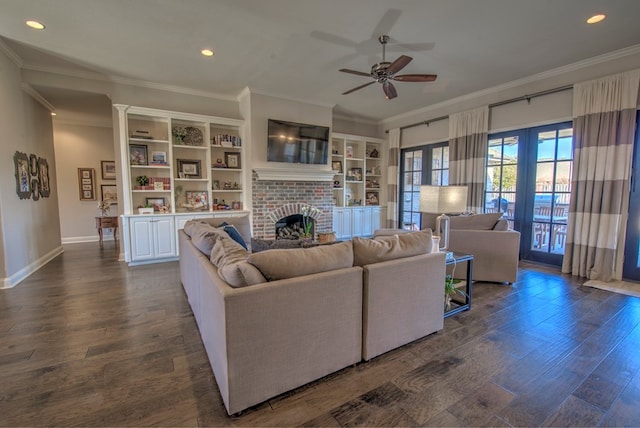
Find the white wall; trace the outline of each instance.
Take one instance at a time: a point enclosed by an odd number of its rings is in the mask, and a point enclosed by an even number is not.
[[[362,120],[354,119],[342,116],[333,116],[332,132],[339,133],[364,136],[380,138],[385,138],[384,133],[380,134],[377,123],[375,122],[367,122]]]
[[[54,120],[54,143],[56,155],[57,183],[59,198],[59,204],[61,236],[63,243],[97,241],[98,235],[95,225],[95,217],[101,215],[96,203],[100,200],[100,184],[116,185],[116,180],[103,180],[101,176],[101,160],[115,161],[112,128],[105,127],[85,126],[77,124],[60,124]],[[77,168],[94,168],[96,180],[96,201],[80,201]],[[109,213],[114,216],[118,214],[117,206],[112,206]],[[111,230],[105,233],[105,239],[112,239]]]
[[[16,284],[62,251],[60,235],[60,224],[58,210],[58,194],[55,185],[56,173],[51,118],[49,111],[21,89],[21,79],[19,67],[0,49],[0,127],[2,134],[0,141],[0,172],[0,217],[2,234],[3,256],[0,261],[1,287],[9,287]],[[13,157],[16,151],[35,155],[48,160],[51,193],[49,198],[40,198],[37,202],[30,199],[19,199],[16,192]]]

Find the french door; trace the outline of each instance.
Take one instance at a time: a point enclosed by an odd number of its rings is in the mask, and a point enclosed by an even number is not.
[[[557,124],[489,135],[487,161],[487,174],[485,186],[485,212],[502,212],[512,228],[521,232],[520,258],[547,263],[561,265],[564,252],[572,167],[572,123]]]
[[[640,281],[640,183],[637,183],[640,179],[640,128],[637,127],[640,125],[640,113],[639,111],[636,122],[636,136],[635,140],[630,194],[629,209],[625,247],[623,270],[623,278],[635,281]]]

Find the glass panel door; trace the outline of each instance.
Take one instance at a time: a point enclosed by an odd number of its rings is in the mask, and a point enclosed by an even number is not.
[[[536,152],[531,154],[532,162],[529,162],[531,173],[528,188],[530,189],[525,220],[528,230],[524,235],[523,245],[527,246],[524,252],[527,259],[555,264],[561,264],[565,248],[573,163],[572,132],[571,124],[563,124],[531,129],[532,150]]]
[[[511,134],[502,134],[491,136],[488,143],[487,172],[485,190],[485,201],[484,212],[488,213],[493,212],[503,212],[503,218],[509,219],[510,228],[515,229],[514,224],[515,217],[516,197],[518,173],[518,156],[520,136]]]
[[[623,278],[635,281],[640,281],[640,183],[637,181],[640,180],[640,140],[640,127],[636,126],[636,137],[634,147],[634,154],[630,195],[629,214],[627,228],[623,269]],[[640,113],[638,113],[637,120],[637,126],[640,121]]]

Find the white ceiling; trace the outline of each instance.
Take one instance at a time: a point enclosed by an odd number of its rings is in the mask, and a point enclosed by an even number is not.
[[[233,99],[246,87],[257,92],[332,106],[337,114],[380,120],[640,43],[640,0],[634,0],[197,0],[0,0],[0,36],[24,60],[24,68],[87,71],[130,79],[176,86]],[[340,67],[368,72],[372,64],[381,60],[381,48],[376,37],[384,33],[392,37],[387,49],[387,59],[392,61],[403,53],[414,59],[401,73],[433,73],[439,76],[435,83],[396,82],[398,98],[386,101],[379,83],[347,95],[340,95],[344,91],[368,82],[368,78],[339,72]],[[38,88],[59,109],[79,96],[61,96],[59,91]],[[26,19],[37,19],[48,27],[43,31],[34,31],[23,25]],[[587,25],[584,20],[595,13],[607,13],[606,21],[596,25]],[[206,59],[198,53],[205,47],[213,48],[217,55]]]

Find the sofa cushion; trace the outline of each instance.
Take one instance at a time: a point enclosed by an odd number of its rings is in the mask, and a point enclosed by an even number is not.
[[[185,233],[190,236],[193,244],[204,254],[210,256],[213,246],[220,237],[228,237],[227,233],[222,229],[218,229],[207,223],[194,220],[190,220],[185,223],[184,228]]]
[[[491,213],[468,215],[450,216],[450,229],[463,230],[492,230],[503,214],[500,212],[496,213]]]
[[[264,276],[270,281],[308,275],[328,271],[351,267],[353,263],[353,248],[350,240],[332,245],[323,245],[310,248],[288,249],[276,249],[250,254],[247,260],[261,271]]]
[[[509,230],[509,224],[508,220],[504,219],[499,219],[501,220],[498,220],[493,228],[493,230],[500,231],[505,231]]]
[[[257,268],[247,262],[248,251],[230,237],[222,237],[217,239],[211,252],[210,260],[218,269],[219,276],[232,287],[242,287],[266,282],[265,278]]]
[[[385,236],[380,236],[374,239],[357,238],[353,238],[354,262],[354,266],[361,266],[401,258],[409,257],[426,253],[430,253],[432,249],[432,233],[431,229],[419,231]]]

